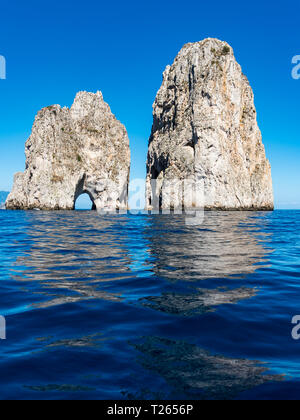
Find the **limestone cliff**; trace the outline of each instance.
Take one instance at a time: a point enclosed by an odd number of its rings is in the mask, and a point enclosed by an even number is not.
[[[213,38],[185,45],[179,53],[172,66],[168,66],[164,72],[162,85],[157,95],[153,108],[153,126],[149,144],[147,168],[147,204],[150,209],[154,201],[164,208],[161,195],[165,184],[174,179],[192,179],[198,182],[202,180],[204,185],[204,195],[203,204],[206,209],[239,210],[272,210],[274,206],[270,163],[266,157],[261,135],[258,125],[253,93],[248,81],[236,60],[232,48],[226,43]],[[175,206],[193,207],[193,202],[186,202],[177,197]],[[151,179],[156,179],[158,183],[156,191],[150,186]]]
[[[74,208],[76,199],[83,193],[88,193],[93,203],[93,208],[110,210],[121,209],[127,209],[130,159],[129,141],[125,127],[115,118],[108,105],[104,102],[101,92],[95,94],[84,92],[79,92],[71,108],[62,108],[58,105],[51,106],[43,109],[39,112],[35,120],[31,135],[26,144],[26,172],[16,174],[13,189],[6,202],[6,209],[70,210]]]

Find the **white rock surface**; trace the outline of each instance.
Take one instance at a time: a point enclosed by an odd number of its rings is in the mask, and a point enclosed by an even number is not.
[[[6,202],[6,209],[74,210],[76,200],[81,194],[88,193],[93,203],[93,208],[98,210],[102,209],[106,210],[127,209],[130,160],[129,139],[125,128],[113,115],[108,104],[104,102],[101,92],[94,93],[80,92],[76,97],[73,106],[69,109],[55,105],[42,109],[38,114],[35,120],[31,135],[26,144],[26,172],[16,174],[13,189]]]
[[[201,42],[186,44],[179,53],[172,66],[167,67],[163,76],[163,82],[153,106],[153,126],[149,144],[147,168],[147,203],[150,210],[160,199],[160,207],[164,208],[170,206],[179,207],[183,205],[187,208],[195,206],[192,198],[182,199],[182,195],[169,197],[166,201],[161,199],[162,191],[172,179],[190,179],[204,186],[204,197],[201,203],[207,209],[236,210],[270,210],[274,209],[272,182],[270,165],[266,157],[261,135],[258,125],[253,93],[248,81],[236,60],[232,49],[227,43],[214,39],[207,39]],[[150,184],[153,178],[158,181],[156,192]]]

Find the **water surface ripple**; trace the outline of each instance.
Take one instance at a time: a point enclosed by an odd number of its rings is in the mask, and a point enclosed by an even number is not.
[[[300,313],[299,300],[300,211],[288,211],[241,213],[206,213],[204,225],[187,227],[184,216],[136,215],[99,216],[96,212],[18,212],[0,211],[0,314],[7,318],[7,340],[0,340],[0,399],[227,399],[300,398],[300,343],[291,338],[291,318]]]

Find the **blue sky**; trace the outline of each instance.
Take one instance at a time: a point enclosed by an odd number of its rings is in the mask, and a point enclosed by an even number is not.
[[[167,64],[171,64],[184,43],[198,41],[207,37],[216,37],[230,43],[254,90],[259,122],[268,156],[272,166],[276,205],[280,208],[300,208],[300,189],[298,185],[300,178],[300,80],[291,79],[292,57],[300,54],[299,19],[300,6],[299,1],[253,1],[244,3],[240,1],[204,1],[200,0],[170,1],[112,1],[108,2],[87,0],[83,2],[54,0],[50,2],[1,0],[0,55],[5,56],[7,63],[7,80],[0,80],[0,190],[8,190],[12,187],[13,173],[24,170],[24,144],[30,133],[35,114],[42,107],[58,103],[64,106],[71,106],[77,90],[101,91],[115,114],[125,125],[131,141],[132,157],[132,177],[144,178],[147,144],[152,122],[152,104],[162,81],[162,73]]]

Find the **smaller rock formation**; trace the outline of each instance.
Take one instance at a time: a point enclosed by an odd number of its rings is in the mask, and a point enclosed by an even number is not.
[[[197,207],[193,194],[184,196],[177,187],[175,193],[170,193],[170,183],[180,181],[177,185],[182,185],[182,181],[188,180],[201,187],[201,206],[207,209],[232,210],[274,210],[273,194],[270,164],[266,157],[261,135],[258,125],[253,93],[248,81],[236,60],[232,49],[227,43],[216,39],[207,39],[201,42],[186,44],[179,53],[172,66],[167,66],[163,76],[163,82],[158,92],[153,108],[153,126],[149,144],[147,168],[147,203],[149,208],[183,208]],[[152,179],[157,181],[153,187]]]
[[[113,115],[108,104],[104,102],[101,92],[94,93],[79,92],[71,108],[62,108],[58,105],[51,106],[43,109],[38,113],[33,126],[32,133],[26,144],[26,172],[16,174],[13,189],[6,202],[6,209],[12,209],[71,210],[75,208],[75,202],[81,194],[86,193],[90,196],[94,209],[114,210],[119,209],[127,209],[130,165],[130,153],[128,136],[125,128]]]

